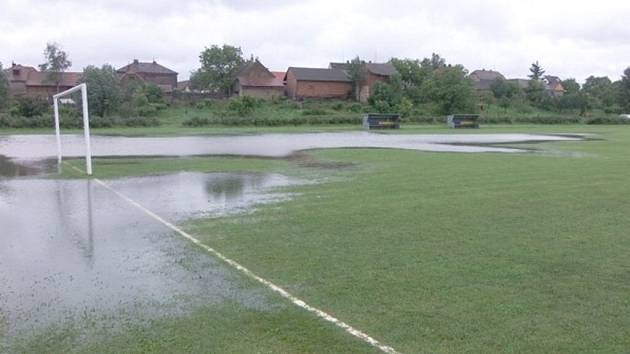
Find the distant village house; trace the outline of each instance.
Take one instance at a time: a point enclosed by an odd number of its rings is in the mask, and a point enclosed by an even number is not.
[[[327,98],[346,99],[350,97],[352,92],[352,82],[344,70],[332,68],[314,68],[290,67],[287,71],[284,80],[286,83],[286,92],[288,97],[296,100],[307,99],[323,99]]]
[[[373,63],[369,62],[364,64],[362,69],[364,78],[364,81],[359,89],[358,96],[358,100],[361,102],[366,103],[371,95],[376,84],[376,83],[381,82],[388,83],[391,76],[397,74],[396,68],[390,63]],[[344,71],[349,78],[350,76],[350,62],[344,63],[330,63],[330,68],[335,69],[340,69]]]
[[[54,73],[39,71],[35,68],[31,66],[25,66],[13,63],[11,67],[5,70],[6,77],[9,83],[9,92],[12,97],[25,96],[47,99],[56,94],[77,85],[81,75],[79,72],[70,72]]]
[[[285,95],[284,73],[275,73],[270,71],[256,59],[246,62],[238,72],[234,81],[233,91],[235,95],[269,99],[276,97],[280,97]]]
[[[123,86],[128,85],[133,82],[138,82],[156,85],[165,93],[171,93],[178,87],[177,77],[178,73],[159,64],[155,60],[151,62],[141,62],[137,59],[134,59],[133,62],[117,70],[117,72],[120,76],[120,81]]]
[[[524,90],[529,87],[530,79],[507,79],[499,72],[492,70],[480,69],[482,70],[476,70],[469,74],[469,79],[473,82],[474,88],[478,91],[490,91],[492,83],[498,79],[504,80],[517,85],[520,89]],[[560,77],[548,75],[541,80],[546,92],[551,96],[558,97],[563,95],[566,91],[562,85]]]
[[[490,91],[492,83],[498,79],[506,80],[505,78],[500,72],[492,70],[487,70],[484,69],[480,70],[476,70],[472,72],[469,76],[470,79],[473,83],[474,88],[479,91]]]

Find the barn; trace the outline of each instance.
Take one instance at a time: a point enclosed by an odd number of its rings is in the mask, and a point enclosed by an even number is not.
[[[352,81],[343,70],[332,68],[314,68],[290,67],[287,71],[285,78],[286,84],[286,90],[288,97],[299,100],[304,99],[328,99],[332,98],[341,99],[346,99],[350,97],[352,93]]]
[[[270,71],[256,59],[251,61],[246,62],[237,74],[234,82],[233,91],[235,95],[269,99],[276,97],[284,96],[284,84],[283,80],[278,78],[276,74]]]

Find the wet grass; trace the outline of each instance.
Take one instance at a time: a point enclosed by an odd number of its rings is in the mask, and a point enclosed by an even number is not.
[[[242,126],[215,126],[194,128],[178,126],[172,126],[120,128],[107,128],[91,129],[92,134],[99,135],[124,136],[176,136],[199,135],[229,135],[302,133],[332,132],[341,131],[358,131],[363,129],[358,125],[341,125],[314,125],[292,126],[266,127]],[[549,133],[597,131],[606,131],[617,128],[617,126],[560,125],[523,125],[519,124],[509,125],[504,124],[482,125],[481,129],[462,129],[454,130],[439,124],[403,124],[400,130],[378,131],[382,133],[423,133],[436,134],[459,133],[475,134],[482,133],[508,133],[512,132]],[[53,127],[49,129],[14,129],[0,128],[0,135],[37,134],[54,134]],[[82,134],[82,130],[76,129],[63,129],[63,134]]]
[[[23,353],[207,353],[320,353],[323,342],[330,352],[347,353],[377,353],[372,348],[332,326],[323,323],[314,317],[277,299],[270,299],[274,304],[273,309],[263,310],[246,309],[240,304],[229,302],[219,307],[209,307],[199,308],[190,315],[169,319],[152,320],[143,325],[133,325],[126,327],[124,332],[120,333],[105,329],[88,340],[80,335],[85,332],[85,322],[77,323],[76,327],[56,328],[19,342],[10,348],[10,352]]]
[[[298,174],[342,173],[347,178],[297,187],[300,196],[282,204],[263,207],[251,215],[193,220],[185,228],[206,243],[315,306],[319,307],[403,352],[627,352],[630,347],[630,217],[630,153],[630,128],[598,126],[498,126],[469,133],[507,132],[530,133],[597,133],[606,140],[535,144],[531,146],[577,154],[464,154],[368,149],[323,150],[307,152],[313,160],[356,167],[335,172],[306,166],[290,160],[227,158],[96,160],[95,169],[101,178],[183,170],[206,171],[267,171]],[[242,313],[237,309],[223,313],[202,311],[187,318],[168,320],[94,344],[93,351],[197,351],[240,352],[345,352],[369,350],[328,325],[296,309],[279,314]],[[440,133],[453,131],[431,127],[404,128],[402,132]],[[207,347],[189,347],[193,341]]]
[[[630,229],[630,185],[627,181],[630,170],[630,129],[618,128],[602,132],[606,141],[548,143],[543,146],[587,154],[580,158],[536,155],[418,153],[411,151],[375,150],[331,150],[312,153],[319,159],[356,163],[365,167],[350,180],[301,187],[302,196],[279,207],[264,208],[254,215],[235,218],[199,220],[188,225],[190,232],[316,306],[322,307],[404,352],[625,352],[630,346],[630,240],[627,236]]]

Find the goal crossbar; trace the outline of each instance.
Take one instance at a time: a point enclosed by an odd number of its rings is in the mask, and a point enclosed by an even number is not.
[[[53,100],[55,125],[57,148],[57,153],[58,165],[61,166],[62,158],[62,151],[60,127],[59,112],[59,100],[60,98],[71,94],[78,91],[81,91],[82,99],[82,107],[83,125],[86,150],[85,158],[86,162],[86,172],[88,175],[92,175],[92,156],[90,138],[89,116],[87,94],[87,85],[83,83],[67,90],[54,95]]]

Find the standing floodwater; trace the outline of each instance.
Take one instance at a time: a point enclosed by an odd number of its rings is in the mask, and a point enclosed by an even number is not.
[[[520,134],[378,134],[363,132],[348,132],[347,133],[271,134],[242,136],[170,137],[118,137],[96,136],[92,137],[92,151],[95,156],[181,156],[204,155],[237,155],[275,157],[284,157],[298,151],[313,149],[336,148],[389,148],[445,152],[518,152],[522,150],[512,148],[484,146],[488,144],[553,141],[572,141],[580,138],[554,135]],[[55,156],[55,137],[51,135],[0,136],[0,154],[19,159],[51,158]],[[78,157],[85,154],[84,138],[79,135],[64,135],[62,139],[63,155]]]
[[[262,308],[266,306],[263,297],[255,290],[241,286],[233,272],[151,219],[111,192],[88,180],[60,180],[14,179],[0,182],[0,344],[10,346],[13,341],[50,330],[71,329],[80,331],[119,330],[122,324],[140,324],[153,318],[187,313],[197,306],[233,301],[248,307]],[[178,173],[169,175],[121,179],[107,182],[113,187],[169,220],[177,222],[191,217],[223,214],[246,210],[255,204],[271,202],[286,198],[287,194],[274,192],[273,188],[297,183],[284,176],[270,174]],[[0,352],[8,349],[0,346]]]

